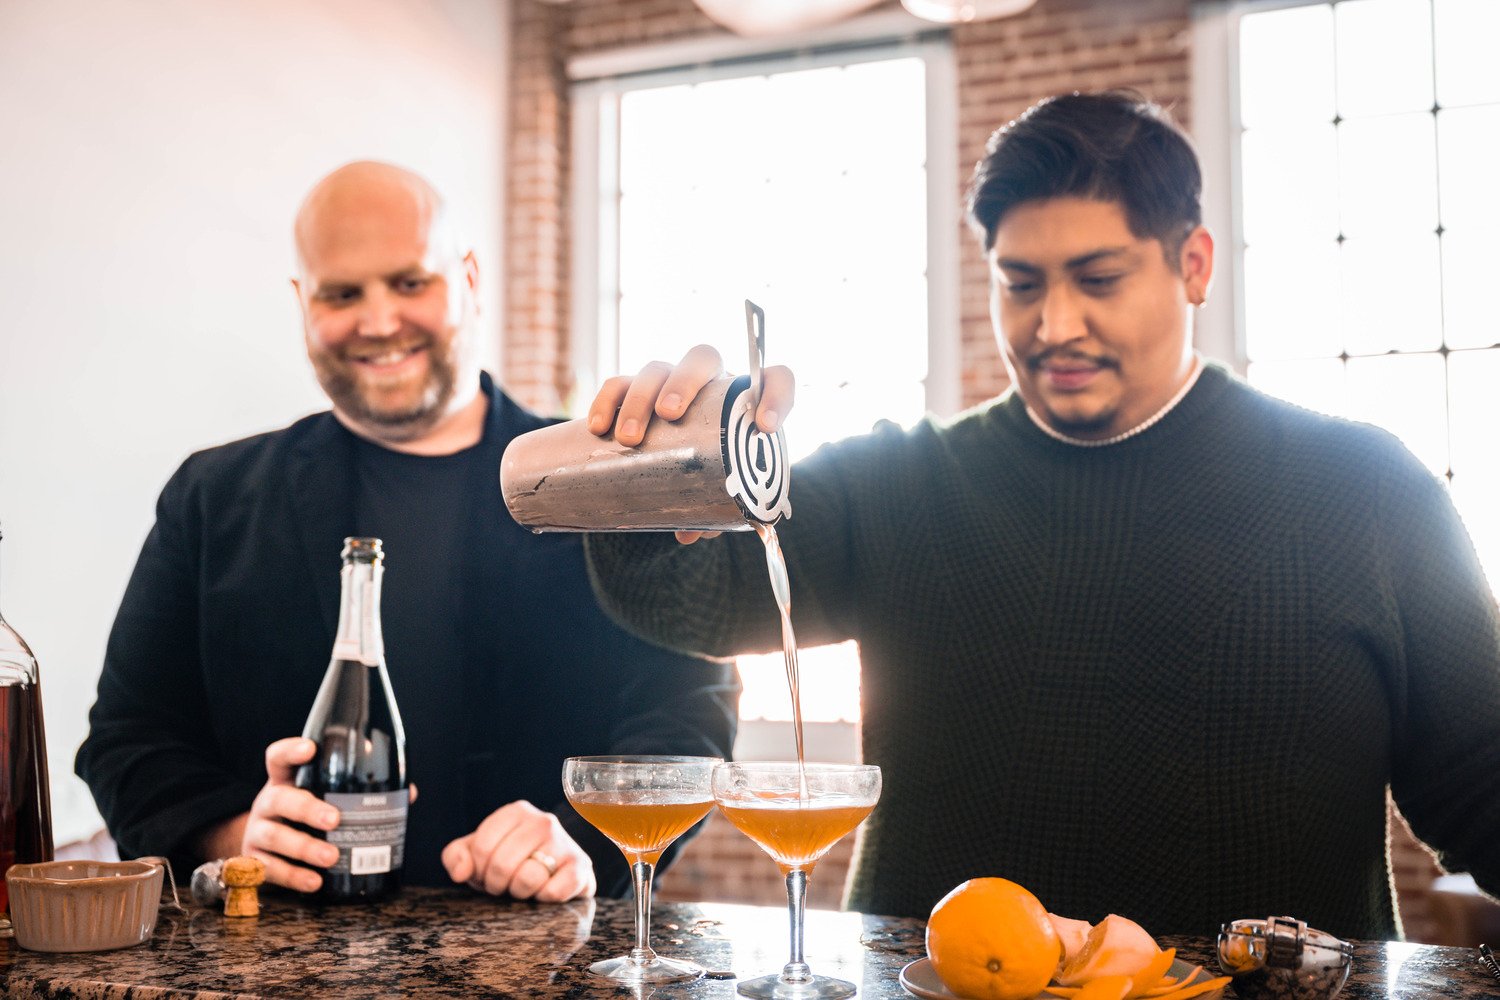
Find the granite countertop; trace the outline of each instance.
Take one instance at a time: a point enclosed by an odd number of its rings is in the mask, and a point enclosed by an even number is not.
[[[126,998],[333,997],[582,997],[636,993],[599,983],[584,971],[591,962],[621,954],[633,944],[633,910],[630,901],[594,900],[551,906],[491,899],[463,890],[409,889],[384,904],[319,908],[282,895],[265,894],[260,917],[230,921],[215,911],[191,908],[185,914],[164,908],[153,937],[145,945],[113,952],[52,955],[23,951],[11,941],[0,942],[0,995],[8,997]],[[652,996],[732,1000],[736,979],[778,971],[787,959],[788,926],[785,908],[706,904],[657,904],[653,917],[653,945],[661,954],[694,959],[717,977],[639,991],[636,1000]],[[812,910],[807,915],[806,956],[814,971],[853,981],[867,1000],[908,1000],[897,978],[902,966],[924,955],[922,921]],[[1500,985],[1486,976],[1470,950],[1387,943],[1359,944],[1353,972],[1342,999],[1500,996]],[[1211,940],[1166,938],[1184,959],[1213,968]]]

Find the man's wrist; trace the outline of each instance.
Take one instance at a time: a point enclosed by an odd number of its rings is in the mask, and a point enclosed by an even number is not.
[[[249,816],[247,812],[205,828],[199,835],[193,845],[200,861],[213,860],[238,855],[241,851],[245,829]]]

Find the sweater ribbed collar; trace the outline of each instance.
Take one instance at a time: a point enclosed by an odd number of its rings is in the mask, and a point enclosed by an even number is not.
[[[1217,363],[1199,359],[1197,370],[1177,396],[1149,419],[1131,430],[1104,441],[1084,441],[1069,438],[1040,425],[1013,388],[991,405],[991,419],[999,421],[995,428],[1008,427],[1008,433],[1029,441],[1037,447],[1063,454],[1091,454],[1099,456],[1152,447],[1152,442],[1176,436],[1176,429],[1194,425],[1219,402],[1234,377]]]
[[[1080,439],[1064,434],[1051,427],[1029,405],[1025,405],[1025,412],[1036,427],[1055,440],[1076,447],[1093,448],[1113,445],[1135,436],[1149,429],[1161,420],[1179,404],[1196,383],[1203,369],[1202,358],[1194,353],[1192,370],[1182,387],[1157,411],[1143,422],[1119,434],[1100,440]]]

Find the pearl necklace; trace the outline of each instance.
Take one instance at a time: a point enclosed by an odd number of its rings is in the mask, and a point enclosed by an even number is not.
[[[1185,383],[1167,403],[1152,416],[1136,426],[1110,438],[1098,440],[1078,439],[1062,433],[1048,425],[1029,405],[1025,406],[1026,414],[1038,428],[1055,440],[1078,447],[1101,447],[1116,444],[1144,432],[1164,418],[1172,409],[1176,407],[1196,383],[1203,369],[1201,358],[1195,354],[1193,360],[1193,367]]]

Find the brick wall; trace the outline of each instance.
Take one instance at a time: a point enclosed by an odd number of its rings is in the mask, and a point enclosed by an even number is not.
[[[1431,852],[1413,835],[1393,802],[1388,807],[1390,838],[1390,857],[1395,890],[1404,931],[1408,940],[1425,943],[1450,944],[1445,927],[1441,924],[1429,903],[1429,891],[1433,881],[1442,871]]]
[[[571,17],[568,9],[531,0],[514,0],[513,10],[505,233],[503,243],[506,290],[501,379],[524,403],[544,413],[560,413],[571,384],[569,365],[567,265],[567,217],[569,128],[564,64],[567,54],[563,38]]]
[[[953,33],[958,85],[958,160],[961,176],[954,179],[954,199],[960,199],[974,165],[983,156],[985,142],[994,129],[1016,117],[1041,97],[1066,91],[1133,87],[1172,110],[1181,124],[1189,128],[1188,0],[1038,0],[1034,7],[1018,16],[956,27]],[[991,398],[1008,384],[989,316],[987,270],[967,227],[957,236],[962,242],[960,292],[962,400],[965,407]]]
[[[512,117],[506,271],[508,292],[503,374],[507,385],[527,404],[553,413],[574,389],[567,363],[567,93],[562,66],[571,55],[724,33],[689,0],[577,0],[560,6],[535,0],[514,0]],[[1188,124],[1188,0],[1040,0],[1028,11],[1015,17],[955,27],[952,34],[957,64],[959,175],[950,180],[957,201],[991,131],[1043,96],[1064,90],[1133,86],[1170,107]],[[961,244],[962,399],[966,406],[997,394],[1007,384],[988,319],[987,276],[968,231],[961,228],[951,237]]]
[[[508,288],[503,378],[519,399],[545,412],[556,412],[575,389],[568,365],[568,108],[564,64],[571,55],[723,32],[689,0],[576,0],[563,6],[532,0],[513,0],[513,71],[505,273]],[[1129,86],[1171,108],[1178,120],[1191,129],[1188,0],[1038,0],[1033,9],[1014,17],[952,28],[957,67],[958,175],[950,179],[957,201],[990,133],[1041,97],[1055,92]],[[660,883],[664,898],[778,903],[783,899],[780,877],[767,858],[722,820],[716,818]],[[962,399],[965,405],[981,402],[1004,389],[1006,379],[988,317],[986,271],[967,228],[951,237],[961,244]],[[1413,938],[1430,939],[1439,933],[1426,915],[1425,890],[1435,869],[1428,854],[1407,835],[1397,817],[1392,852],[1405,921]],[[852,841],[847,838],[821,866],[812,888],[812,905],[836,907]]]

